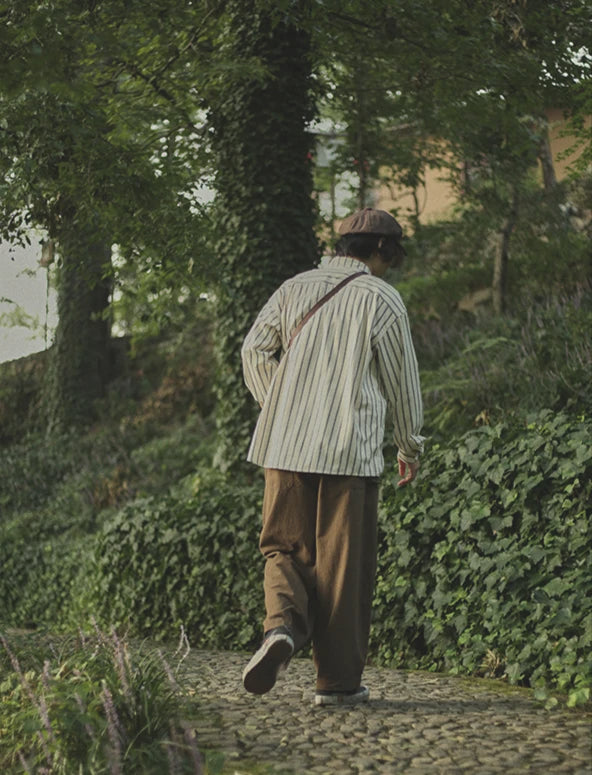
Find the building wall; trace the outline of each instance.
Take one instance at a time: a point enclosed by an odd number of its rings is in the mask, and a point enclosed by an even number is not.
[[[456,198],[453,186],[447,181],[443,179],[444,171],[432,169],[428,169],[425,173],[425,185],[419,188],[416,192],[420,222],[425,224],[445,218],[451,214]],[[382,186],[378,191],[375,207],[389,211],[393,211],[402,224],[406,224],[415,213],[416,207],[413,192],[409,189]]]
[[[42,235],[31,232],[31,244],[23,247],[0,241],[0,362],[14,359],[45,349],[46,343],[50,344],[57,321],[56,298],[54,290],[48,287],[48,270],[40,266]],[[18,324],[19,317],[22,324]]]
[[[419,206],[419,219],[421,223],[426,224],[451,216],[456,200],[456,194],[453,186],[442,178],[445,171],[429,169],[425,173],[425,185],[417,191]],[[570,167],[579,154],[579,151],[567,158],[560,158],[573,144],[573,137],[563,136],[565,121],[562,109],[550,109],[546,112],[549,123],[549,138],[556,176],[559,182],[568,176]],[[377,192],[374,207],[394,212],[403,225],[409,222],[410,217],[416,211],[412,191],[408,189],[382,186]]]
[[[554,165],[556,174],[558,180],[563,180],[568,176],[570,167],[578,157],[581,152],[580,150],[564,159],[559,158],[573,145],[573,137],[567,136],[562,136],[565,126],[565,121],[562,110],[558,109],[550,109],[546,112],[549,123],[549,132],[551,149],[554,160]],[[592,118],[587,121],[588,127],[592,122]]]

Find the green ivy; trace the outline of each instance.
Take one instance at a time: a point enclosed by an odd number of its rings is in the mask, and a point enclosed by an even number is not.
[[[532,686],[541,698],[550,692],[565,692],[572,706],[588,699],[592,680],[592,602],[590,595],[592,544],[592,452],[589,420],[543,410],[524,423],[484,426],[445,446],[431,445],[423,461],[420,476],[414,485],[399,491],[394,474],[384,476],[371,655],[385,665],[501,677]],[[254,469],[250,478],[206,469],[184,479],[167,493],[141,498],[97,515],[78,509],[72,497],[8,518],[0,524],[0,603],[4,622],[17,626],[49,625],[53,629],[87,623],[94,614],[103,623],[129,629],[132,634],[170,641],[176,639],[181,624],[196,647],[248,649],[258,643],[263,612],[263,561],[258,549],[263,480]]]
[[[55,630],[76,622],[73,607],[73,601],[89,572],[90,558],[89,549],[92,544],[92,536],[76,535],[66,519],[61,520],[51,514],[51,521],[46,524],[40,523],[40,513],[22,514],[19,521],[0,526],[0,566],[2,570],[0,585],[0,608],[2,612],[2,622],[18,627],[34,627],[45,625]]]
[[[15,444],[30,432],[42,426],[40,405],[41,389],[47,364],[47,350],[17,360],[0,363],[0,447],[10,444]]]
[[[511,682],[569,692],[572,704],[588,698],[592,679],[592,602],[590,595],[592,540],[590,505],[592,498],[592,452],[589,423],[544,410],[523,426],[484,427],[463,436],[452,448],[436,447],[426,457],[417,486],[400,492],[391,480],[386,483],[381,518],[381,548],[377,581],[373,650],[384,663],[468,673],[506,675]]]
[[[94,578],[87,605],[104,621],[129,628],[136,634],[173,640],[182,624],[193,645],[204,647],[244,648],[258,641],[263,611],[262,561],[257,550],[263,487],[261,482],[250,484],[228,479],[217,473],[207,472],[196,483],[197,493],[191,497],[175,495],[145,499],[125,507],[105,525],[96,542]]]
[[[226,469],[234,468],[245,458],[256,415],[256,405],[244,386],[240,353],[242,342],[262,305],[281,282],[295,273],[312,267],[318,252],[313,230],[315,215],[312,197],[312,166],[310,155],[313,138],[306,128],[314,113],[311,97],[309,35],[293,20],[276,21],[255,2],[233,2],[228,5],[230,23],[223,45],[230,58],[238,62],[259,62],[261,70],[259,79],[252,76],[231,78],[214,101],[210,115],[216,164],[217,199],[215,221],[216,249],[219,265],[216,324],[214,334],[217,368],[216,378],[218,438],[217,464]]]

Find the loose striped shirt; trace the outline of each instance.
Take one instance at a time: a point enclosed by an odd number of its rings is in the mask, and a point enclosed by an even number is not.
[[[399,457],[408,462],[414,461],[423,448],[423,438],[420,434],[423,416],[418,370],[405,307],[398,292],[390,285],[371,274],[365,263],[351,257],[324,257],[316,269],[296,275],[279,287],[262,309],[245,339],[242,350],[245,383],[262,408],[247,458],[262,467],[307,472],[377,477],[385,467],[382,449],[388,409],[392,416],[395,442],[399,449]],[[287,349],[292,331],[315,303],[347,276],[360,271],[366,273],[351,281],[313,315]]]

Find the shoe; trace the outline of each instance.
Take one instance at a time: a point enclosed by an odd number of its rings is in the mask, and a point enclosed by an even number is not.
[[[242,677],[245,690],[254,694],[261,695],[270,691],[275,684],[279,671],[286,666],[294,652],[294,641],[287,627],[279,627],[271,630],[266,634],[261,646],[251,659],[244,671]]]
[[[360,686],[357,690],[346,692],[317,691],[314,700],[314,705],[319,706],[347,706],[354,705],[369,701],[369,692],[368,688],[364,686]]]

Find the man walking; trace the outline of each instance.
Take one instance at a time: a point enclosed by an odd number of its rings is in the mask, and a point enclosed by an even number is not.
[[[392,415],[402,486],[415,478],[424,441],[420,433],[423,417],[417,364],[405,307],[397,291],[381,279],[390,266],[399,266],[405,254],[400,242],[403,229],[386,211],[365,208],[343,220],[334,256],[323,258],[319,267],[289,279],[268,299],[243,343],[242,355],[245,383],[262,408],[247,459],[265,469],[265,487],[260,548],[266,560],[264,582],[266,614],[263,643],[243,672],[245,690],[262,695],[274,686],[279,670],[286,666],[294,652],[311,639],[317,675],[315,705],[353,704],[367,700],[370,692],[360,683],[367,652],[376,561],[378,479],[384,467],[382,449],[387,413]]]

